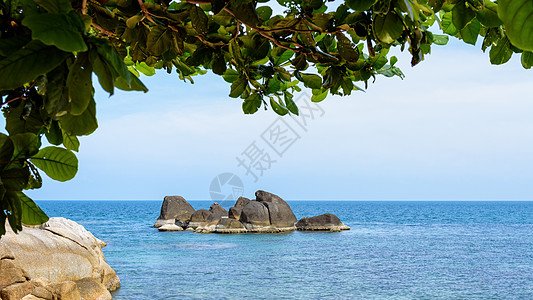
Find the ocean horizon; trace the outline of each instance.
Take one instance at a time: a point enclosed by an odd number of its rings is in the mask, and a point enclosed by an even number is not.
[[[298,218],[326,213],[336,214],[352,230],[340,232],[294,232],[275,234],[199,234],[191,232],[160,232],[152,227],[160,212],[161,200],[42,200],[37,202],[50,217],[64,217],[76,221],[108,245],[103,250],[107,262],[117,273],[121,280],[121,288],[112,294],[115,299],[416,299],[533,299],[533,201],[287,201]],[[213,201],[190,200],[195,209],[208,208]],[[233,205],[232,201],[218,202],[227,209]]]

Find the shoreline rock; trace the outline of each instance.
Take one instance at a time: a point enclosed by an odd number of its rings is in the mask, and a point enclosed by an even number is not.
[[[16,234],[6,225],[7,233],[0,240],[0,299],[8,300],[15,299],[66,299],[83,299],[87,300],[100,299],[111,299],[110,291],[114,291],[120,287],[120,281],[114,270],[106,263],[101,248],[107,245],[104,242],[96,238],[82,226],[73,221],[63,218],[51,218],[48,222],[38,227],[24,227],[23,231]]]

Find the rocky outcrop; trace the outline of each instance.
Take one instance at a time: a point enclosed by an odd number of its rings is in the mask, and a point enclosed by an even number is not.
[[[349,230],[350,228],[342,223],[338,217],[330,213],[324,214],[308,218],[309,217],[305,217],[299,220],[296,224],[296,229],[304,231],[334,231]]]
[[[160,215],[156,221],[154,225],[155,228],[158,228],[166,224],[176,224],[179,226],[186,226],[195,210],[183,197],[179,196],[165,196],[161,209]]]
[[[5,236],[0,239],[0,299],[6,300],[11,299],[66,299],[112,299],[109,292],[119,288],[120,282],[116,274],[106,262],[101,249],[106,244],[95,237],[81,226],[73,221],[62,218],[51,218],[48,222],[38,227],[24,227],[24,230],[16,234],[6,225],[8,229]]]
[[[350,228],[344,225],[337,217],[331,214],[327,214],[310,218],[304,218],[299,221],[299,227],[296,226],[297,219],[289,205],[280,197],[276,195],[265,191],[260,190],[255,193],[256,199],[252,200],[242,197],[237,200],[234,206],[227,211],[217,203],[213,203],[209,210],[201,209],[193,213],[189,218],[188,222],[182,224],[177,222],[161,227],[159,231],[181,230],[176,228],[181,226],[187,231],[194,231],[198,233],[275,233],[287,231],[302,230],[315,230],[334,231],[347,230]]]

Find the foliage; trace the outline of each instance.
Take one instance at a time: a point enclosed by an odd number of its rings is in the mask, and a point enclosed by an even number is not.
[[[243,113],[250,114],[269,106],[279,115],[298,114],[298,108],[292,100],[294,93],[301,90],[301,85],[312,90],[312,101],[323,101],[327,95],[348,95],[375,80],[378,75],[403,78],[403,73],[395,66],[397,58],[388,56],[391,46],[410,51],[412,66],[418,64],[431,50],[432,44],[444,45],[452,35],[474,46],[482,36],[481,50],[489,52],[491,64],[506,63],[514,53],[521,53],[523,67],[531,68],[533,61],[533,39],[530,33],[533,28],[533,2],[529,0],[501,0],[497,3],[487,0],[350,0],[332,4],[323,0],[276,0],[286,10],[280,15],[275,15],[267,0],[184,0],[180,2],[165,0],[0,0],[0,96],[8,135],[0,133],[0,236],[5,233],[5,219],[15,231],[22,229],[21,224],[40,224],[48,218],[22,191],[42,187],[40,169],[53,179],[63,181],[73,178],[77,172],[78,162],[73,151],[79,151],[79,136],[92,134],[97,127],[93,77],[111,96],[116,89],[147,92],[146,88],[138,78],[141,73],[151,77],[158,70],[176,72],[180,79],[193,83],[193,76],[211,71],[230,83],[229,97],[242,99]],[[439,26],[444,34],[434,34],[429,29]],[[52,146],[41,148],[42,137]]]

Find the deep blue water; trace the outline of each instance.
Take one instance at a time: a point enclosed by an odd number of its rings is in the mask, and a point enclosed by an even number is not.
[[[189,232],[160,232],[151,227],[159,214],[161,201],[38,201],[39,205],[51,216],[62,216],[76,221],[108,244],[103,250],[107,261],[120,277],[122,287],[113,297],[120,299],[363,299],[533,299],[533,202],[330,202],[326,201],[288,202],[298,218],[329,212],[336,214],[351,230],[338,233],[298,232],[279,234],[206,235]],[[190,201],[196,209],[209,207],[210,202]]]

